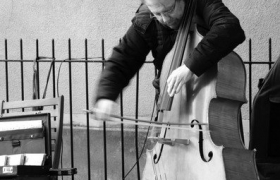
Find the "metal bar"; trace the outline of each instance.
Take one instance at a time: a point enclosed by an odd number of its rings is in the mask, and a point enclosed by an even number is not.
[[[122,180],[124,180],[126,176],[125,171],[125,160],[124,156],[125,158],[124,151],[124,125],[125,124],[121,123],[121,153],[122,169]],[[124,116],[123,109],[123,91],[121,91],[120,96],[120,116],[122,117]],[[120,38],[119,43],[121,43],[121,39]],[[121,121],[123,121],[123,118],[121,118]]]
[[[124,152],[124,126],[122,122],[121,124],[121,154],[122,170],[122,179],[124,180],[125,178],[125,167]],[[120,95],[120,116],[123,117],[123,92],[121,92]],[[123,118],[121,118],[121,121],[123,121]]]
[[[101,46],[102,44],[102,58],[101,56],[102,60],[102,70],[104,70],[105,66],[105,52],[104,47],[105,47],[104,43],[104,39],[102,39],[101,44],[102,42]]]
[[[20,70],[21,76],[21,99],[23,102],[24,98],[24,75],[23,60],[22,62],[23,58],[23,42],[21,38],[20,40],[20,57],[21,63],[20,61],[21,72]],[[24,112],[24,108],[22,108],[22,112]]]
[[[71,61],[71,63],[86,63],[84,62],[91,63],[104,63],[104,61],[102,60],[94,60],[90,58],[89,58],[86,60],[83,59],[85,58],[74,58],[76,59],[68,60],[70,59],[60,60],[56,60],[56,62],[59,62],[66,63]],[[0,59],[0,61],[7,62],[5,61],[10,62],[22,62],[20,61],[27,62],[34,62],[34,60],[26,60],[22,59],[24,60],[12,59],[6,60]],[[52,60],[45,59],[41,59],[40,62],[51,62]],[[152,63],[154,62],[148,61],[144,62],[147,63]],[[268,62],[263,62],[265,63],[261,63],[264,64],[268,64]],[[255,64],[260,64],[260,62],[255,63],[253,62]],[[101,57],[100,59],[102,59]]]
[[[103,125],[103,132],[104,148],[104,172],[105,180],[107,180],[107,147],[106,143],[107,145],[106,134],[106,123],[104,120]],[[101,43],[102,49],[101,47],[102,53],[102,62],[103,60],[102,67],[102,71],[104,70],[105,66],[105,56],[104,43],[104,39],[102,39]]]
[[[87,157],[88,173],[88,180],[92,179],[91,178],[90,163],[90,138],[89,121],[89,115],[87,112],[86,117],[86,123],[87,127],[86,131],[87,135]],[[86,93],[86,109],[89,109],[89,88],[88,71],[88,64],[89,63],[85,62],[85,77]],[[88,57],[88,42],[86,38],[85,40],[85,57],[86,61]]]
[[[269,50],[268,48],[269,56],[269,71],[271,69],[272,63],[271,64],[272,60],[272,41],[270,37],[269,40]]]
[[[52,56],[54,63],[53,61],[52,68],[52,76],[53,92],[53,98],[57,97],[56,96],[56,90],[55,75],[55,42],[53,38],[52,40]],[[63,166],[63,159],[61,155],[60,160],[61,166]],[[56,109],[56,105],[55,106],[54,104],[53,109]],[[53,120],[55,121],[57,120],[55,116]]]
[[[244,61],[244,64],[257,65],[259,65],[264,64],[262,65],[270,64],[274,64],[274,62],[250,62]]]
[[[69,108],[70,112],[70,136],[71,152],[71,166],[73,169],[74,165],[74,160],[73,143],[73,119],[72,112],[73,114],[72,107],[72,73],[71,62],[68,63],[69,67],[69,100],[70,110]],[[68,54],[70,61],[71,59],[71,39],[69,39],[68,42]],[[72,175],[72,180],[74,179],[74,175]]]
[[[54,62],[52,64],[52,76],[53,82],[52,80],[53,88],[53,96],[55,99],[56,95],[56,90],[55,75],[55,42],[53,38],[52,41],[52,57]],[[56,107],[54,104],[53,109],[56,109]],[[54,121],[56,121],[56,117],[54,117]],[[62,163],[62,157],[61,159],[61,165]]]
[[[86,63],[84,62],[93,63],[103,63],[103,61],[101,60],[91,60],[89,57],[87,61],[85,60],[83,59],[85,58],[74,58],[76,59],[68,60],[70,59],[60,60],[56,60],[56,62],[61,62],[65,63],[69,62],[74,63]],[[12,62],[22,62],[20,61],[27,62],[34,62],[34,60],[23,60],[25,59],[21,60],[15,59],[3,60],[3,59],[1,60],[0,58],[0,61],[7,62],[5,61]],[[40,59],[40,62],[50,62],[53,60],[44,59]]]
[[[138,125],[135,125],[135,150],[136,156],[137,170],[137,174],[138,180],[140,180],[140,170],[139,161],[138,146]],[[136,75],[136,109],[135,118],[138,119],[139,99],[139,70]]]
[[[53,81],[52,83],[53,85],[53,96],[55,99],[56,95],[56,88],[55,77],[56,79],[55,74],[55,42],[53,38],[52,41],[52,57],[54,61],[52,68],[52,75],[53,79],[52,77]],[[56,109],[55,105],[54,108],[55,109]]]
[[[252,102],[252,63],[251,65],[252,59],[252,43],[250,38],[249,41],[249,63],[250,61],[249,66],[249,126],[250,128],[251,114],[252,110],[251,106]]]
[[[8,67],[8,63],[6,60],[5,64],[5,68],[6,80],[6,102],[10,101],[9,100],[9,78]],[[8,50],[7,39],[5,39],[5,60],[9,59],[8,58]],[[9,112],[7,109],[7,113]]]
[[[36,81],[37,85],[38,89],[37,88],[38,97],[36,98],[40,99],[40,83],[39,79],[40,75],[39,60],[38,62],[39,56],[39,42],[37,38],[36,41],[36,63],[38,75],[37,82]]]

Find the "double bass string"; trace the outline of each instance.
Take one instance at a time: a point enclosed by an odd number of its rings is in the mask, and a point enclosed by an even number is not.
[[[169,72],[165,72],[169,75],[167,77],[177,68],[182,64],[185,50],[190,30],[192,22],[192,18],[195,10],[196,8],[196,4],[195,0],[191,0],[186,4],[187,8],[185,9],[182,21],[177,34],[176,39],[174,46],[175,48],[170,67],[170,68],[166,70]],[[158,105],[159,103],[159,109],[161,110],[165,110],[170,111],[171,109],[172,104],[173,100],[173,97],[170,97],[167,92],[167,84],[168,83],[164,82],[163,90],[160,95],[159,98]]]

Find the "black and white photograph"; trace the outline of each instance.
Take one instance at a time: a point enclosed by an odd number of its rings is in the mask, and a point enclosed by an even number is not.
[[[280,4],[280,0],[0,0],[0,180],[250,180],[280,180]]]

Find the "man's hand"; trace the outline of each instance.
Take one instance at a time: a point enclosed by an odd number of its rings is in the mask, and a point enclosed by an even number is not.
[[[104,121],[109,120],[111,114],[113,109],[113,107],[115,104],[115,102],[111,100],[107,99],[99,99],[96,103],[93,109],[93,113],[94,111],[92,118],[96,120],[102,120]]]
[[[183,65],[173,71],[170,75],[167,80],[167,93],[168,93],[170,97],[172,97],[181,90],[182,86],[189,80],[190,80],[193,75],[193,74],[187,66],[183,64]]]

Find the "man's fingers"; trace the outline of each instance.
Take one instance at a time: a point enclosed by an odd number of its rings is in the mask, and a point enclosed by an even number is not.
[[[103,111],[97,108],[93,108],[93,111],[92,118],[96,120],[102,120],[104,121],[109,120],[110,115],[105,111],[104,112],[104,108]]]
[[[167,80],[167,84],[168,88],[167,87],[167,92],[171,97],[173,96],[181,90],[183,85],[189,80],[192,78],[193,74],[188,68],[187,66],[183,65],[178,68],[174,70],[168,78]]]
[[[100,120],[104,121],[109,120],[109,115],[107,113],[101,112],[96,112],[95,114],[94,112],[93,118],[96,120]]]
[[[115,102],[109,99],[99,99],[95,104],[93,108],[92,109],[93,111],[92,118],[96,120],[101,120],[105,121],[110,120],[110,118],[114,104],[115,104]]]
[[[167,83],[167,93],[170,94],[173,90],[174,83],[175,83],[173,78],[171,77],[168,78],[169,81]]]
[[[182,78],[181,80],[178,76],[172,77],[172,73],[171,76],[169,79],[169,83],[167,84],[168,86],[167,93],[168,91],[169,96],[173,97],[176,94],[174,93],[178,93],[178,88],[180,89],[182,86]]]
[[[180,82],[176,89],[176,92],[175,93],[181,92],[180,91],[181,89],[184,84],[184,82]]]

